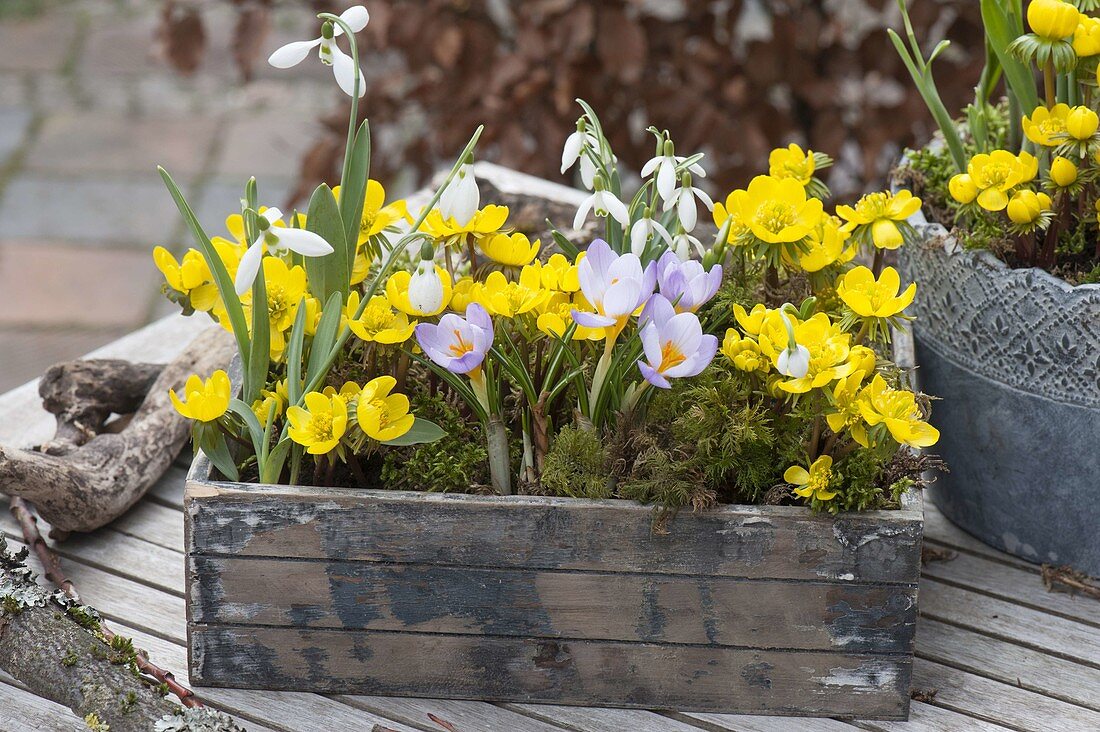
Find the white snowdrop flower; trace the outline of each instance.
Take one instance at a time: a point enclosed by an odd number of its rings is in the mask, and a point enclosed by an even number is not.
[[[692,258],[693,250],[697,252],[702,256],[704,252],[703,246],[699,239],[685,232],[681,232],[674,237],[670,248],[681,261],[686,261]]]
[[[673,197],[677,178],[676,168],[688,158],[675,155],[674,146],[671,140],[665,140],[663,144],[663,151],[648,161],[641,170],[641,176],[646,179],[656,171],[655,185],[660,196],[666,202]],[[706,172],[698,163],[694,163],[686,170],[699,177],[706,177]]]
[[[783,375],[797,379],[805,377],[809,370],[810,360],[810,353],[807,348],[797,343],[795,339],[794,327],[784,310],[787,306],[786,304],[780,308],[780,314],[788,334],[788,346],[779,355],[777,361],[777,370]]]
[[[323,64],[332,66],[335,79],[342,90],[350,96],[354,95],[356,70],[352,59],[336,45],[335,39],[344,33],[343,27],[327,21],[322,28],[322,36],[312,40],[291,42],[281,47],[271,54],[267,62],[274,67],[283,69],[295,66],[303,61],[313,48],[319,47],[318,55]],[[363,5],[351,7],[339,16],[355,33],[361,31],[369,21],[369,13]],[[360,81],[359,98],[365,94],[365,85]]]
[[[581,204],[574,219],[573,228],[580,229],[591,210],[598,217],[605,217],[610,216],[620,223],[624,228],[630,227],[629,213],[626,205],[610,192],[603,189],[603,179],[597,176],[594,181],[595,189]]]
[[[244,295],[251,287],[260,269],[265,251],[275,256],[283,256],[291,250],[303,256],[314,257],[324,256],[333,252],[333,247],[323,238],[317,234],[306,230],[271,225],[282,218],[282,212],[276,208],[268,208],[258,217],[259,235],[246,251],[240,260],[235,279],[235,290],[238,296]]]
[[[675,208],[679,219],[685,231],[689,232],[693,231],[698,222],[697,207],[695,200],[697,197],[710,211],[715,206],[709,195],[700,189],[692,186],[691,173],[685,172],[681,179],[681,188],[675,189],[670,197],[666,199],[663,211],[667,212]]]
[[[655,235],[660,237],[670,249],[673,245],[672,238],[666,228],[658,221],[652,218],[651,211],[647,206],[644,212],[642,218],[638,219],[630,228],[630,242],[631,250],[635,255],[641,257],[650,238]]]
[[[409,304],[417,311],[423,313],[435,313],[440,311],[443,305],[444,291],[443,283],[436,269],[433,258],[421,259],[416,271],[411,276],[408,287],[408,294]]]
[[[445,220],[452,218],[461,226],[467,224],[478,211],[480,204],[480,193],[471,164],[467,162],[460,166],[455,176],[441,194],[439,201],[439,210]]]

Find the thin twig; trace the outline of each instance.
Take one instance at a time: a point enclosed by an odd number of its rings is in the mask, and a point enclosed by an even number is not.
[[[1042,567],[1042,579],[1047,591],[1067,591],[1072,595],[1079,591],[1093,598],[1100,599],[1100,586],[1092,582],[1089,576],[1066,565],[1056,567],[1045,563]],[[1069,590],[1063,590],[1060,584]]]
[[[20,524],[25,544],[32,547],[44,569],[46,578],[77,604],[81,604],[80,596],[71,580],[66,577],[62,569],[60,557],[47,545],[39,529],[36,518],[27,502],[19,497],[11,497],[9,507],[10,511]],[[179,683],[171,672],[161,668],[150,661],[147,651],[135,647],[135,664],[139,670],[167,687],[180,701],[186,707],[196,708],[205,706],[195,695],[193,691]],[[117,635],[101,620],[98,627],[108,645]]]
[[[44,569],[45,577],[75,603],[82,604],[80,597],[71,580],[67,578],[62,570],[60,557],[49,549],[39,529],[36,517],[30,508],[26,500],[17,496],[9,497],[9,509],[20,525],[25,543],[34,551]]]

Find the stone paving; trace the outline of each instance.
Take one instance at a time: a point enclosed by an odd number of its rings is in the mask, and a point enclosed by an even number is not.
[[[157,55],[155,33],[160,3],[149,0],[0,0],[0,393],[38,375],[49,364],[79,355],[172,310],[159,294],[160,277],[151,261],[151,249],[159,244],[178,251],[192,244],[154,167],[163,164],[182,187],[209,231],[220,233],[225,216],[236,208],[246,178],[256,174],[262,199],[280,206],[295,180],[300,154],[313,141],[318,117],[338,99],[328,71],[314,62],[285,73],[261,65],[253,83],[240,84],[229,47],[233,16],[228,0],[205,2],[208,36],[205,61],[193,77],[180,77]],[[281,10],[264,52],[286,41],[309,37],[309,14],[293,7]]]

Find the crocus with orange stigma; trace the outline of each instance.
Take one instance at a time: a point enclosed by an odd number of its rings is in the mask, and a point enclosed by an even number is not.
[[[703,334],[699,318],[691,312],[676,313],[671,303],[661,295],[654,295],[647,305],[641,336],[645,357],[645,361],[639,360],[637,364],[642,375],[648,383],[663,389],[671,388],[670,378],[680,378],[696,376],[704,370],[714,358],[718,345],[717,337],[710,334]]]

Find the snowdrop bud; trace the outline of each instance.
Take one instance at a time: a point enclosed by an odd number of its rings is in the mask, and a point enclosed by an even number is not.
[[[326,21],[322,26],[321,33],[323,39],[329,40],[334,37],[334,24],[330,21]]]
[[[439,311],[443,303],[444,293],[443,284],[436,270],[433,259],[429,256],[428,258],[422,258],[415,272],[410,279],[408,289],[409,304],[418,311],[427,313]]]
[[[796,344],[793,348],[788,348],[781,352],[778,358],[777,368],[780,373],[791,378],[801,378],[805,377],[809,370],[810,353],[804,346]]]

